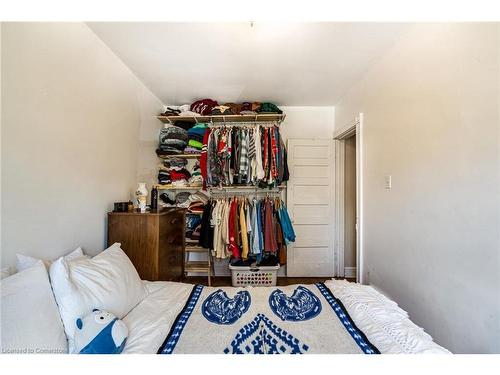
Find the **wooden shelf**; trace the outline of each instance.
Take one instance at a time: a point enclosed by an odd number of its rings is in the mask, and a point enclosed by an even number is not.
[[[164,123],[174,124],[177,121],[190,121],[194,123],[221,122],[250,122],[255,121],[259,122],[264,121],[276,121],[280,122],[284,120],[286,116],[285,114],[269,113],[260,113],[262,114],[250,115],[224,115],[202,116],[157,116],[157,118]]]
[[[209,250],[200,246],[186,246],[185,249],[186,252],[201,253],[207,253],[208,251]]]
[[[261,188],[254,186],[235,186],[213,187],[207,187],[207,192],[216,194],[223,193],[251,192],[255,192],[260,194],[271,193],[276,193],[286,189],[286,185],[282,185],[272,188]],[[186,191],[199,191],[203,190],[203,186],[177,186],[156,184],[152,185],[159,190]],[[189,213],[192,214],[198,214],[196,213]]]
[[[187,154],[169,155],[157,155],[159,158],[164,159],[177,158],[194,159],[198,159],[201,157],[201,153],[197,154]]]
[[[184,271],[187,272],[209,272],[211,271],[211,267],[209,262],[207,261],[186,261],[184,267]]]

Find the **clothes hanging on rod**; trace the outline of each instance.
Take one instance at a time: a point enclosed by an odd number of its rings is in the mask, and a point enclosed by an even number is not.
[[[289,179],[286,149],[277,125],[266,126],[256,125],[232,126],[222,125],[209,128],[205,134],[201,158],[202,173],[207,186],[253,185],[263,187],[277,186]]]
[[[278,257],[282,265],[286,263],[286,245],[295,240],[295,235],[284,202],[279,198],[264,198],[236,196],[231,197],[213,198],[205,207],[201,221],[199,245],[203,247],[212,249],[213,254],[218,260],[230,257],[234,260],[243,259],[241,260],[253,259],[260,263],[266,256],[271,255]]]

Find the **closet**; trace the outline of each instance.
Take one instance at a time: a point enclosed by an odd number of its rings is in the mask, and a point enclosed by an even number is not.
[[[207,249],[207,255],[216,260],[230,258],[233,265],[267,264],[287,264],[287,245],[295,241],[295,235],[285,202],[285,190],[289,175],[286,147],[279,130],[285,114],[257,114],[253,115],[203,116],[157,116],[166,126],[160,133],[160,143],[157,154],[161,161],[156,188],[160,191],[160,205],[181,207],[186,210],[187,232],[184,239],[186,249]],[[182,151],[175,149],[179,136],[170,134],[182,131],[172,128],[181,124],[187,132],[187,138],[182,134],[187,145]],[[198,170],[201,178],[193,177]],[[190,267],[184,267],[188,273]]]

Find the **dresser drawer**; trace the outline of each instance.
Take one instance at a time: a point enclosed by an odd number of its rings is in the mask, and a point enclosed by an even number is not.
[[[183,259],[185,224],[184,210],[176,209],[168,209],[159,211],[144,213],[133,212],[129,213],[108,213],[108,243],[120,242],[123,249],[134,265],[142,279],[153,281],[166,280],[180,280],[183,274]]]
[[[159,245],[159,266],[158,270],[160,280],[179,280],[183,274],[185,230],[185,214],[183,210],[177,210],[162,219],[160,226]]]

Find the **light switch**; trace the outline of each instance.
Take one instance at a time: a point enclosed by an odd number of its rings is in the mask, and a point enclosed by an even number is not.
[[[387,190],[391,190],[392,186],[392,177],[391,175],[387,175],[386,177],[385,175],[385,189]]]

